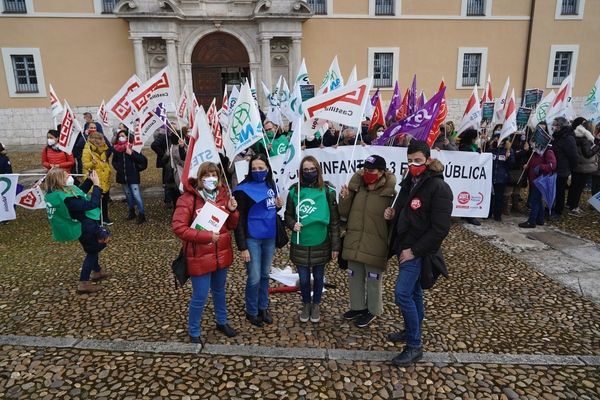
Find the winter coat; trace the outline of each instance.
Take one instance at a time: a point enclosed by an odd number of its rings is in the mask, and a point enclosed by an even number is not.
[[[96,171],[100,180],[100,186],[103,193],[107,193],[110,189],[111,183],[111,176],[112,172],[108,161],[109,155],[109,147],[104,143],[100,148],[88,141],[84,147],[82,157],[83,170],[87,172],[92,170]]]
[[[337,195],[334,189],[325,186],[322,190],[327,190],[326,196],[329,207],[330,217],[328,228],[328,237],[326,241],[319,245],[311,246],[303,246],[292,240],[290,246],[290,259],[295,265],[306,266],[324,265],[330,261],[332,251],[340,251],[340,241],[339,218],[337,199]],[[297,221],[297,214],[294,200],[288,192],[286,204],[285,217],[285,223],[288,228],[292,230]]]
[[[558,177],[568,177],[577,166],[578,160],[576,140],[572,130],[570,127],[563,127],[560,131],[554,133],[552,145],[556,159],[557,164],[557,168],[556,172]]]
[[[112,164],[116,172],[116,182],[120,184],[140,184],[140,171],[146,170],[148,161],[144,155],[133,150],[131,155],[129,155],[125,152],[116,151],[113,153]]]
[[[513,150],[511,149],[508,157],[506,157],[506,150],[503,145],[495,148],[491,148],[488,150],[492,155],[493,164],[492,165],[492,180],[493,184],[497,184],[504,185],[508,184],[510,179],[509,172],[510,168],[515,162],[515,155]]]
[[[451,215],[453,207],[453,192],[443,178],[444,165],[439,161],[434,159],[415,184],[410,174],[400,183],[401,189],[395,208],[395,225],[391,242],[391,249],[394,254],[399,254],[405,249],[410,248],[415,257],[421,257],[434,254],[440,249],[443,240],[447,236],[451,226]]]
[[[248,230],[248,215],[251,208],[257,203],[249,197],[244,191],[237,190],[233,193],[238,204],[238,208],[240,215],[240,220],[235,231],[235,239],[238,250],[241,251],[248,250],[247,242],[247,238],[250,237]],[[276,229],[276,225],[273,225],[273,236],[275,236]],[[268,183],[267,184],[272,191],[276,189]],[[241,184],[245,182],[245,180],[239,183]],[[276,211],[279,212],[279,207]]]
[[[51,169],[53,165],[57,165],[64,170],[68,172],[74,167],[75,163],[74,158],[72,154],[68,154],[63,151],[54,148],[49,146],[45,146],[42,151],[42,166],[47,170]]]
[[[556,171],[557,167],[557,163],[554,151],[551,147],[548,147],[541,156],[537,151],[532,156],[527,166],[527,170],[529,182],[532,183],[535,179],[541,175],[545,175],[550,174]]]
[[[101,203],[101,190],[96,186],[94,186],[90,179],[86,179],[79,187],[83,192],[87,192],[92,191],[89,200],[78,197],[70,197],[65,199],[64,202],[69,212],[70,217],[81,222],[81,235],[79,239],[82,246],[87,253],[95,253],[99,252],[106,247],[106,243],[99,243],[97,239],[98,229],[100,225],[100,221],[89,218],[85,212],[100,207]]]
[[[363,180],[363,170],[359,170],[351,179],[348,185],[349,195],[339,201],[339,214],[342,219],[347,219],[347,228],[343,248],[342,257],[347,260],[366,264],[373,267],[385,270],[387,264],[388,244],[390,223],[384,219],[383,215],[386,208],[391,206],[395,195],[396,177],[391,173],[386,171],[382,177],[377,183],[374,190],[368,191]]]
[[[157,155],[155,167],[158,168],[163,168],[163,158],[167,150],[167,143],[168,139],[164,133],[154,133],[154,139],[151,145],[151,148]]]
[[[227,220],[220,230],[220,235],[216,244],[212,242],[212,232],[205,230],[198,230],[190,227],[200,209],[204,206],[206,202],[196,189],[188,189],[179,198],[172,219],[172,228],[175,235],[181,239],[187,263],[187,273],[191,276],[200,276],[224,268],[228,268],[233,262],[232,237],[230,231],[236,228],[239,218],[239,214],[237,210],[229,214]],[[227,206],[229,198],[227,189],[221,185],[218,189],[217,197],[215,202],[217,206],[228,211]]]
[[[597,155],[600,150],[600,145],[596,143],[594,137],[591,132],[590,132],[581,125],[574,130],[577,149],[578,160],[577,165],[572,171],[583,174],[589,174],[598,171],[598,160]]]
[[[12,167],[10,160],[8,156],[0,153],[0,174],[9,174],[13,172]]]

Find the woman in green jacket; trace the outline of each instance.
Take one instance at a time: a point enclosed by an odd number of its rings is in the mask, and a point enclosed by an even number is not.
[[[290,259],[297,267],[299,276],[301,295],[303,304],[299,320],[306,323],[309,319],[313,324],[320,321],[320,305],[324,282],[324,275],[325,265],[332,259],[336,259],[340,250],[339,217],[335,191],[324,183],[320,166],[317,160],[311,156],[307,156],[302,159],[299,182],[300,188],[298,208],[298,185],[293,186],[288,195],[285,213],[285,220],[287,227],[293,230],[290,248]],[[313,277],[314,285],[311,289],[311,268]],[[311,290],[313,294],[311,299]]]

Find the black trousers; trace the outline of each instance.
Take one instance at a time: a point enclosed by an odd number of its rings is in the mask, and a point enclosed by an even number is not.
[[[579,207],[581,195],[589,178],[590,174],[588,173],[581,173],[573,172],[571,175],[571,182],[567,198],[567,205],[571,210]]]
[[[561,215],[564,209],[565,201],[565,192],[567,185],[568,176],[562,177],[558,175],[556,183],[556,195],[553,210],[556,215]]]

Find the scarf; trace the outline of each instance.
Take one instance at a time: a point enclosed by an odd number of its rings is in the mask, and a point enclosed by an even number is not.
[[[128,145],[128,143],[126,142],[122,143],[119,142],[115,143],[113,147],[116,152],[121,152],[119,153],[125,152],[126,149]]]

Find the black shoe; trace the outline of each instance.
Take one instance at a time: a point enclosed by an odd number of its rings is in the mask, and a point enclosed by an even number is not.
[[[146,222],[145,214],[142,214],[140,213],[137,218],[137,223],[138,225],[142,224]]]
[[[233,337],[237,336],[237,331],[231,327],[227,322],[226,324],[220,325],[222,324],[217,324],[217,330],[223,333],[228,337]]]
[[[365,309],[363,310],[350,310],[343,314],[343,318],[347,320],[353,320],[359,317],[368,312],[369,311]]]
[[[136,215],[135,210],[136,209],[130,208],[128,212],[127,219],[128,220],[132,220],[136,218]]]
[[[406,342],[407,340],[406,336],[406,332],[407,331],[403,330],[398,332],[394,332],[387,334],[387,339],[392,342],[394,343],[401,342]]]
[[[468,218],[467,221],[470,224],[475,226],[479,226],[481,225],[480,221],[475,218]]]
[[[362,328],[368,326],[376,317],[376,316],[367,311],[367,312],[362,315],[356,319],[355,324],[358,327]]]
[[[258,327],[262,327],[263,325],[263,323],[259,316],[253,316],[247,313],[246,314],[246,319],[253,325]]]
[[[539,222],[541,221],[537,221],[536,224],[538,226],[544,226],[545,224],[545,222],[543,221]]]
[[[202,344],[202,342],[200,337],[195,337],[190,335],[189,337],[190,343],[198,344]]]
[[[524,222],[517,225],[521,228],[535,228],[536,226],[535,224],[531,224],[527,221]]]
[[[422,358],[423,354],[421,347],[417,348],[407,346],[400,354],[392,359],[392,363],[397,366],[408,366],[418,361]]]
[[[270,314],[268,310],[269,309],[265,310],[260,310],[258,316],[261,320],[263,322],[266,324],[272,324],[273,322],[272,316]]]

